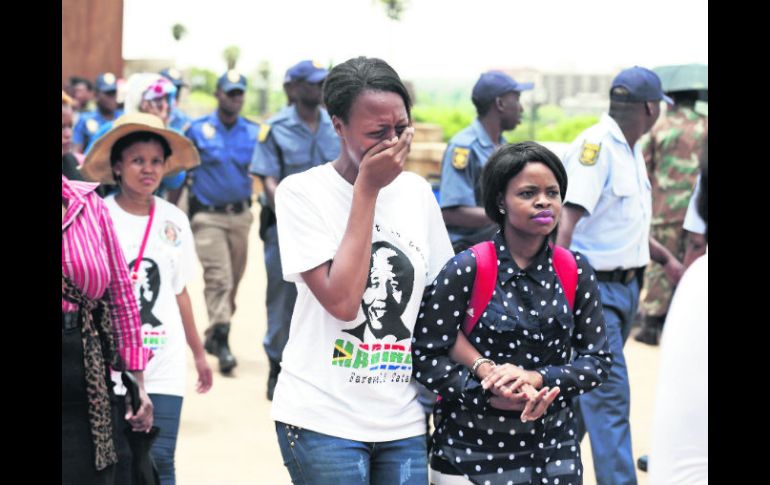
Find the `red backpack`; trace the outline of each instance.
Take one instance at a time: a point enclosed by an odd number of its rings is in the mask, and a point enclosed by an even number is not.
[[[476,244],[470,248],[476,256],[477,269],[466,316],[463,325],[463,331],[467,337],[471,332],[483,312],[490,302],[496,284],[498,270],[496,253],[493,241],[486,241]],[[553,254],[553,264],[556,274],[564,289],[570,309],[574,311],[574,303],[578,277],[577,266],[574,256],[569,250],[550,244]]]

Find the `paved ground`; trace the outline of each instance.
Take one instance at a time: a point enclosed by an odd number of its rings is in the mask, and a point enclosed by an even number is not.
[[[177,481],[180,485],[289,485],[290,481],[277,445],[273,423],[270,419],[270,402],[264,397],[268,364],[261,344],[265,329],[265,309],[264,305],[265,277],[262,246],[258,236],[256,222],[251,231],[248,266],[236,300],[238,307],[231,330],[231,345],[239,363],[232,378],[226,378],[215,372],[214,384],[209,394],[201,395],[194,392],[195,372],[191,356],[188,355],[188,383],[176,455]],[[626,345],[626,355],[631,379],[632,399],[631,416],[635,458],[648,451],[650,443],[651,412],[658,366],[658,348],[640,344],[630,338]],[[199,269],[196,279],[189,287],[198,327],[202,332],[208,324],[203,296],[202,273]],[[583,443],[585,474],[585,485],[595,485],[589,444],[587,438]],[[646,485],[646,474],[639,471],[639,485]],[[208,356],[212,367],[216,370],[216,359]],[[258,221],[258,206],[254,206],[255,221]]]

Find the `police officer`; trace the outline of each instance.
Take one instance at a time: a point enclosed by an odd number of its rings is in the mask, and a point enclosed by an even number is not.
[[[533,83],[518,83],[508,75],[497,71],[483,73],[474,86],[472,93],[472,101],[476,108],[478,116],[471,125],[456,134],[450,141],[443,157],[440,190],[440,206],[455,252],[459,253],[478,242],[490,239],[497,230],[497,225],[486,216],[481,198],[479,181],[482,168],[496,147],[507,142],[502,136],[503,131],[512,130],[520,123],[523,110],[519,100],[521,91],[533,89]]]
[[[610,111],[601,118],[600,122],[581,133],[567,151],[564,160],[570,182],[562,213],[557,241],[559,245],[581,252],[596,271],[607,332],[613,357],[609,380],[595,391],[580,397],[578,401],[585,427],[590,435],[597,485],[624,485],[637,484],[632,454],[629,418],[630,390],[623,347],[635,316],[644,269],[650,258],[663,265],[666,272],[676,281],[681,274],[682,265],[670,252],[650,237],[651,207],[650,184],[638,139],[652,127],[660,113],[659,100],[672,101],[662,92],[660,79],[653,71],[635,66],[619,73],[613,81],[610,93]],[[580,431],[578,438],[582,438],[585,430]]]
[[[290,322],[297,293],[295,285],[283,280],[278,244],[276,221],[274,211],[274,195],[277,185],[288,176],[336,159],[340,151],[340,142],[327,112],[321,105],[321,88],[328,71],[319,64],[306,59],[291,67],[286,74],[284,86],[293,103],[286,107],[260,127],[259,141],[254,151],[251,169],[251,173],[261,178],[266,191],[259,197],[262,204],[260,235],[264,242],[265,265],[268,277],[266,303],[268,316],[267,329],[263,344],[271,364],[267,387],[267,398],[271,400],[279,371],[283,350],[288,339]]]
[[[162,75],[172,82],[176,88],[176,96],[171,109],[168,125],[169,128],[184,133],[189,127],[191,120],[189,116],[179,109],[179,103],[180,101],[182,88],[187,86],[182,77],[181,73],[176,68],[170,67],[160,71],[161,76]]]
[[[238,363],[230,351],[228,339],[237,288],[245,269],[247,259],[248,235],[253,219],[250,209],[253,183],[247,171],[259,130],[258,125],[240,116],[247,83],[245,77],[232,69],[219,78],[215,95],[218,102],[217,111],[193,121],[186,133],[200,152],[201,165],[188,174],[193,179],[190,188],[189,209],[197,252],[204,271],[205,295],[210,325],[206,331],[205,350],[218,357],[220,372],[228,374]]]
[[[686,242],[683,224],[688,204],[697,178],[700,150],[708,130],[708,119],[695,111],[695,103],[702,96],[698,89],[684,89],[686,85],[678,85],[675,90],[666,89],[666,94],[672,98],[675,104],[669,108],[648,134],[640,140],[652,187],[652,236],[680,260],[684,259]],[[645,276],[645,286],[647,290],[641,304],[644,318],[641,330],[634,338],[638,341],[651,345],[658,345],[661,332],[668,310],[674,287],[658,265],[648,265]]]
[[[99,129],[104,123],[118,118],[123,112],[118,108],[117,93],[117,78],[112,72],[106,72],[99,75],[96,80],[96,92],[95,96],[97,108],[96,111],[81,113],[73,132],[73,151],[79,153],[83,152]]]

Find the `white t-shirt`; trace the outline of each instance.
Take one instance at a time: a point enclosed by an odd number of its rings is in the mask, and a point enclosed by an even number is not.
[[[142,320],[143,345],[155,353],[144,371],[145,390],[149,393],[183,396],[185,388],[186,362],[186,338],[176,297],[191,279],[197,259],[192,234],[187,216],[179,208],[159,197],[155,197],[155,214],[139,271],[139,283],[134,289]],[[149,217],[132,215],[121,208],[112,195],[104,199],[127,262],[131,270],[138,255]],[[118,385],[114,388],[117,394],[125,394],[125,390],[120,381],[120,374],[113,372],[113,379]]]
[[[649,460],[649,480],[650,485],[665,484],[693,485],[708,483],[708,253],[695,260],[684,274],[675,292],[664,327],[661,343],[661,358],[652,429],[652,447]]]
[[[432,282],[453,253],[439,207],[428,183],[416,174],[404,172],[378,194],[372,233],[372,260],[360,262],[370,267],[367,287],[356,319],[349,322],[338,320],[325,310],[303,281],[300,274],[334,258],[347,226],[354,189],[329,163],[286,178],[279,186],[275,195],[280,250],[284,279],[297,283],[297,298],[272,407],[272,419],[329,435],[357,441],[376,442],[408,438],[425,433],[425,416],[417,397],[417,383],[412,382],[411,338],[425,286]]]

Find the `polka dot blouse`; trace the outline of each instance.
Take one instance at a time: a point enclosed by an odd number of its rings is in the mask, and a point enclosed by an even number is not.
[[[425,293],[416,325],[412,346],[415,378],[443,398],[435,407],[434,419],[436,426],[431,466],[444,473],[463,475],[477,484],[582,484],[582,470],[571,399],[599,386],[606,380],[612,363],[595,273],[585,259],[575,252],[578,274],[574,313],[570,310],[562,287],[553,269],[551,248],[545,244],[527,269],[519,268],[506,248],[503,236],[498,232],[494,239],[498,261],[498,277],[492,299],[469,336],[469,340],[481,354],[499,364],[508,363],[541,373],[545,387],[560,387],[560,394],[542,417],[534,422],[521,423],[520,412],[499,410],[488,405],[490,393],[483,390],[478,379],[466,367],[451,360],[447,354],[454,344],[467,310],[476,272],[475,255],[468,249],[451,259]]]

